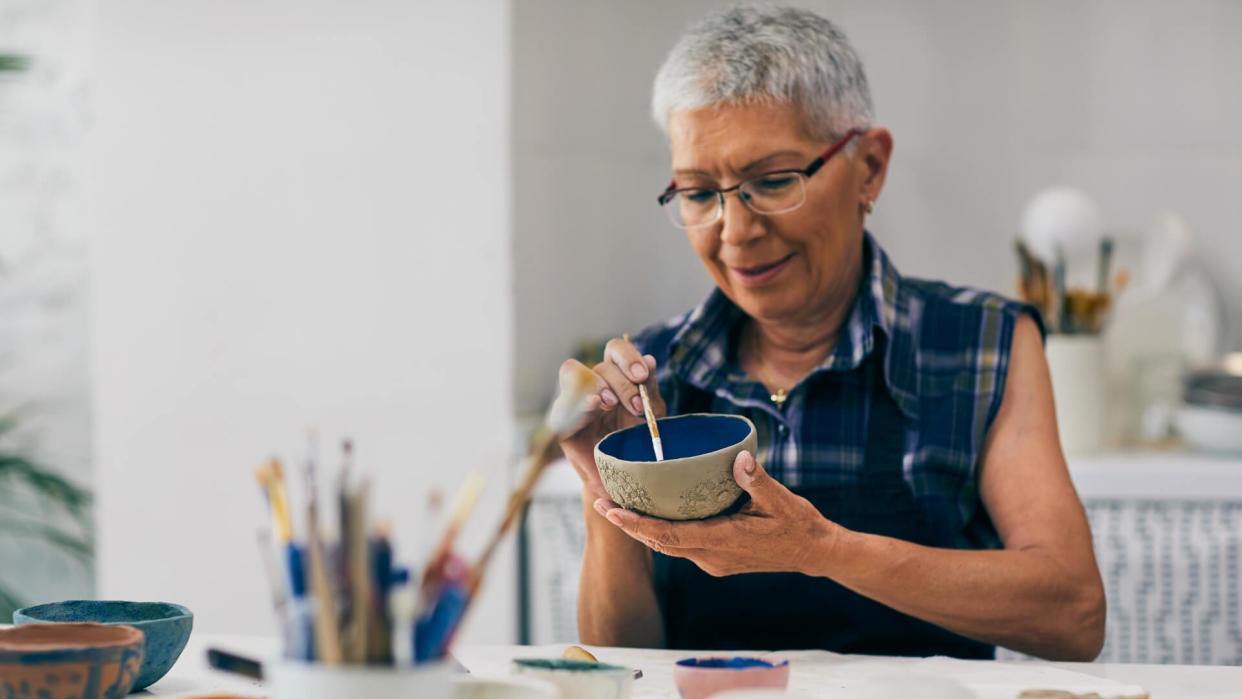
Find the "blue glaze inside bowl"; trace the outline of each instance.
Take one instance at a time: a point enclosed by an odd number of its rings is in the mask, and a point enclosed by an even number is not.
[[[734,446],[746,438],[750,431],[750,426],[743,418],[727,415],[687,415],[660,419],[657,423],[666,460],[697,456]],[[627,461],[640,462],[656,460],[648,427],[642,424],[612,434],[600,441],[599,448],[604,454]]]
[[[739,670],[758,668],[772,668],[788,664],[787,660],[775,663],[752,657],[707,657],[703,658],[688,658],[677,661],[676,665],[688,667]]]
[[[13,613],[14,624],[92,622],[133,626],[144,632],[146,650],[142,665],[132,691],[138,691],[161,679],[173,666],[187,643],[193,624],[193,614],[184,606],[170,603],[158,602],[73,600],[26,607]]]
[[[524,667],[545,670],[593,672],[607,671],[605,672],[623,671],[627,669],[620,666],[575,659],[561,659],[515,659],[513,664]]]

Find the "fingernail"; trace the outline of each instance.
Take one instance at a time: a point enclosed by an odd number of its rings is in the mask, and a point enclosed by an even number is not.
[[[749,476],[753,476],[756,470],[756,463],[752,456],[751,458],[747,458],[743,468],[744,472]]]
[[[617,526],[621,526],[622,522],[620,515],[615,511],[609,511],[605,516],[611,523]]]
[[[637,396],[632,398],[631,404],[635,413],[640,415],[643,411],[643,408],[641,398]]]
[[[609,389],[604,389],[601,393],[601,400],[605,405],[610,407],[615,405],[619,402],[617,396]]]
[[[598,499],[594,502],[594,507],[599,514],[606,516],[608,509],[605,504],[602,498]]]
[[[646,366],[640,362],[636,362],[631,365],[631,374],[634,379],[641,381],[646,378],[647,370]]]

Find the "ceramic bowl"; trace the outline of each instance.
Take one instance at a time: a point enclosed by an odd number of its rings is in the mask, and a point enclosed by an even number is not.
[[[144,635],[134,627],[89,623],[69,624],[29,624],[0,630],[0,697],[40,697],[46,699],[119,699],[131,691],[144,656]]]
[[[788,684],[790,672],[789,662],[784,660],[749,657],[699,657],[678,660],[674,668],[674,681],[683,699],[704,699],[721,692],[746,688],[784,689]]]
[[[733,460],[743,450],[755,454],[757,443],[755,426],[743,416],[716,414],[689,414],[681,416],[662,418],[657,421],[665,457],[664,461],[656,461],[647,425],[644,424],[610,433],[596,445],[594,455],[603,485],[613,500],[620,506],[645,514],[669,520],[701,519],[717,515],[732,505],[743,492],[733,477]]]
[[[528,677],[480,677],[467,675],[452,677],[453,699],[561,699],[560,691],[556,686],[548,682]]]
[[[187,643],[193,625],[193,614],[182,605],[160,602],[97,601],[74,600],[33,606],[16,611],[13,616],[14,624],[84,622],[133,626],[144,633],[146,641],[146,652],[142,667],[134,684],[133,691],[144,689],[164,676],[174,664]]]
[[[513,670],[517,674],[548,682],[557,687],[563,697],[577,699],[626,699],[631,694],[634,670],[620,666],[580,660],[558,658],[554,659],[517,659],[513,661]]]

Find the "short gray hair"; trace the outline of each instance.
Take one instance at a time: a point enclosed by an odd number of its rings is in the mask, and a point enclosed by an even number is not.
[[[774,101],[792,103],[803,110],[809,135],[826,140],[842,136],[850,128],[870,128],[873,112],[871,95],[861,61],[841,30],[830,21],[808,10],[766,5],[744,5],[711,14],[692,25],[672,49],[657,74],[653,84],[652,113],[657,125],[667,135],[669,118],[675,112],[718,104]]]

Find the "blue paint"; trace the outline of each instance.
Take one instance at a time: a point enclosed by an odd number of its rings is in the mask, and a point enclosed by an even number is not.
[[[662,418],[657,421],[666,460],[691,457],[713,452],[732,447],[743,441],[750,432],[752,426],[744,419],[737,416],[713,414],[693,414],[675,417]],[[604,454],[627,461],[640,462],[656,460],[648,428],[645,423],[609,435],[600,442],[599,448]]]
[[[704,668],[741,670],[757,668],[773,668],[789,664],[787,660],[775,663],[752,657],[706,657],[704,658],[686,658],[676,662],[677,666]]]
[[[160,602],[143,602],[74,600],[28,607],[14,612],[14,624],[92,622],[134,626],[144,633],[146,649],[145,656],[132,690],[141,690],[160,679],[170,670],[184,648],[192,630],[193,615],[185,606]]]

